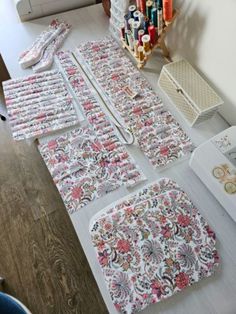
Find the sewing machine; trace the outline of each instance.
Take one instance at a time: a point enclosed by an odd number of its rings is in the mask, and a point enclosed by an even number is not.
[[[236,126],[233,126],[215,136],[195,149],[190,160],[190,166],[202,181],[213,194],[232,218],[236,221]]]
[[[16,7],[18,13],[21,20],[25,21],[44,16],[72,9],[88,5],[95,4],[95,0],[69,0],[65,1],[55,0],[14,0]]]

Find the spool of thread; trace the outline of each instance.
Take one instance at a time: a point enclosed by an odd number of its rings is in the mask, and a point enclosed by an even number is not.
[[[137,21],[134,21],[133,24],[133,35],[135,40],[138,40],[138,32],[140,25],[141,24]]]
[[[146,12],[146,0],[139,0],[140,6],[140,10],[145,16]]]
[[[163,18],[162,9],[160,8],[158,8],[158,35],[160,35],[162,31],[163,27]]]
[[[162,8],[163,6],[162,0],[157,0],[157,8]]]
[[[163,17],[164,21],[168,23],[171,22],[173,15],[173,0],[163,0]]]
[[[140,0],[136,0],[136,4],[137,10],[140,10]]]
[[[152,46],[154,46],[156,42],[156,30],[154,26],[155,25],[150,25],[148,29],[149,34],[150,38],[150,42]]]
[[[134,46],[132,33],[129,29],[127,32],[128,44],[131,50],[134,50]]]
[[[140,46],[142,46],[143,45],[142,38],[143,37],[145,33],[143,29],[140,29],[138,32],[138,41]]]
[[[143,27],[145,34],[148,34],[148,28],[150,24],[149,23],[149,19],[146,17],[144,17]]]
[[[141,11],[140,14],[139,19],[140,25],[143,25],[144,21],[144,15]]]
[[[136,10],[136,6],[134,5],[130,5],[128,9],[130,18],[133,18],[134,17],[134,13]]]
[[[134,54],[137,59],[139,55],[138,53],[139,41],[138,40],[134,40]]]
[[[133,15],[134,17],[135,22],[136,21],[140,21],[140,13],[142,12],[139,11],[135,11]]]
[[[155,7],[153,7],[151,13],[151,19],[154,26],[157,27],[158,23],[157,25],[157,8]]]
[[[149,19],[150,20],[151,20],[151,16],[152,18],[151,14],[153,3],[153,1],[149,0],[146,2],[146,15]]]
[[[127,45],[129,45],[128,39],[127,32],[125,32],[125,40]]]
[[[125,29],[125,31],[130,30],[130,26],[128,22],[129,18],[129,14],[125,14],[127,15],[124,15]]]
[[[151,53],[150,46],[150,36],[145,34],[146,35],[142,36],[142,39],[144,51],[145,55],[149,55]]]
[[[125,40],[125,25],[123,24],[121,24],[120,29],[121,36],[122,40]]]
[[[142,63],[144,62],[144,50],[143,46],[139,46],[138,48],[138,52],[139,62]]]
[[[131,18],[128,20],[129,28],[130,26],[129,31],[130,29],[133,33],[133,24],[135,20],[133,19],[135,18]]]

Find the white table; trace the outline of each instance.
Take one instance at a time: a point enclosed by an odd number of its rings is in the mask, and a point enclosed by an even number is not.
[[[89,221],[94,214],[112,202],[140,188],[144,185],[164,176],[174,179],[182,186],[215,231],[217,236],[217,244],[222,261],[222,266],[216,275],[207,279],[161,303],[148,307],[143,313],[200,314],[236,314],[236,308],[236,229],[235,224],[218,202],[188,166],[189,159],[174,164],[167,169],[160,172],[154,170],[147,160],[137,147],[129,147],[128,149],[141,167],[148,178],[146,182],[129,191],[124,188],[119,189],[96,201],[71,216],[74,227],[82,245],[92,270],[110,313],[116,313],[104,283],[101,271],[97,262],[88,231]],[[14,24],[7,28],[0,28],[0,51],[11,76],[16,77],[28,75],[32,71],[20,69],[17,60],[19,53],[27,47],[33,40],[51,21],[52,16],[20,24]],[[100,4],[89,7],[67,12],[53,16],[67,21],[72,24],[73,29],[63,48],[73,50],[78,43],[103,37],[108,31],[108,21]],[[189,128],[181,117],[162,93],[157,86],[157,80],[164,60],[155,52],[152,59],[148,64],[146,68],[142,71],[168,107],[190,136],[197,146],[201,143],[228,127],[228,125],[219,115],[193,129]]]

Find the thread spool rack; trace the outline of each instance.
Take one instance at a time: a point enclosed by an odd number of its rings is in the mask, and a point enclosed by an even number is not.
[[[143,62],[140,62],[140,58],[136,56],[134,52],[126,42],[121,38],[123,48],[128,50],[129,52],[137,62],[137,67],[140,69],[144,67],[147,62],[150,58],[152,54],[155,49],[160,48],[162,52],[163,56],[166,60],[168,62],[172,62],[169,52],[165,43],[165,38],[168,32],[170,31],[171,27],[179,13],[179,10],[175,9],[173,12],[173,16],[171,21],[167,23],[166,21],[165,23],[161,33],[159,35],[157,40],[155,44],[151,46],[149,55],[145,55]],[[156,36],[157,34],[157,29],[156,31]]]

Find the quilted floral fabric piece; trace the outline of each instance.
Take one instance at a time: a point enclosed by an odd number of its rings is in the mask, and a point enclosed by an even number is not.
[[[57,53],[57,62],[64,72],[64,76],[66,77],[68,82],[76,97],[76,99],[84,113],[89,123],[92,127],[99,139],[103,140],[104,136],[102,135],[106,134],[106,138],[113,138],[115,135],[114,127],[107,115],[105,114],[92,89],[88,85],[82,75],[79,67],[77,62],[70,52],[66,51],[67,52],[62,51]],[[124,136],[123,139],[125,141]]]
[[[100,89],[104,91],[103,95],[111,109],[117,111],[126,127],[132,129],[142,150],[156,168],[163,167],[180,158],[190,153],[194,147],[190,139],[170,113],[164,107],[161,101],[148,82],[133,65],[113,38],[107,37],[102,40],[88,42],[79,46],[77,50],[77,57],[87,68],[95,78]],[[138,96],[130,97],[131,94]],[[133,91],[131,93],[126,91]]]
[[[65,24],[65,27],[61,32],[46,48],[43,53],[43,55],[39,62],[32,66],[33,71],[36,73],[38,73],[50,69],[52,65],[54,60],[54,56],[57,50],[60,48],[67,37],[70,31],[71,27],[71,25],[63,23]]]
[[[57,39],[59,35],[67,29],[68,29],[68,25],[67,24],[63,22],[58,22],[60,21],[56,19],[51,22],[51,23],[46,30],[43,31],[35,40],[32,44],[31,47],[27,48],[24,52],[22,52],[19,58],[19,64],[24,68],[30,67],[40,61],[42,57],[47,46]]]
[[[116,137],[107,137],[105,131],[98,139],[93,130],[87,127],[83,127],[70,131],[59,136],[54,139],[39,145],[39,150],[49,170],[70,215],[92,201],[122,186],[131,187],[145,178],[139,169]]]
[[[172,180],[164,178],[144,188],[138,192],[109,206],[95,216],[90,223],[90,231],[94,248],[113,302],[119,312],[130,314],[142,310],[150,304],[155,303],[167,298],[206,277],[212,275],[219,263],[219,259],[215,246],[216,242],[214,233],[184,191]]]
[[[12,129],[13,137],[18,140],[41,136],[50,132],[74,125],[78,123],[78,117],[75,110],[73,97],[70,94],[62,76],[56,69],[39,74],[31,75],[27,77],[10,80],[3,82],[3,87],[6,105],[9,117],[9,121]]]

